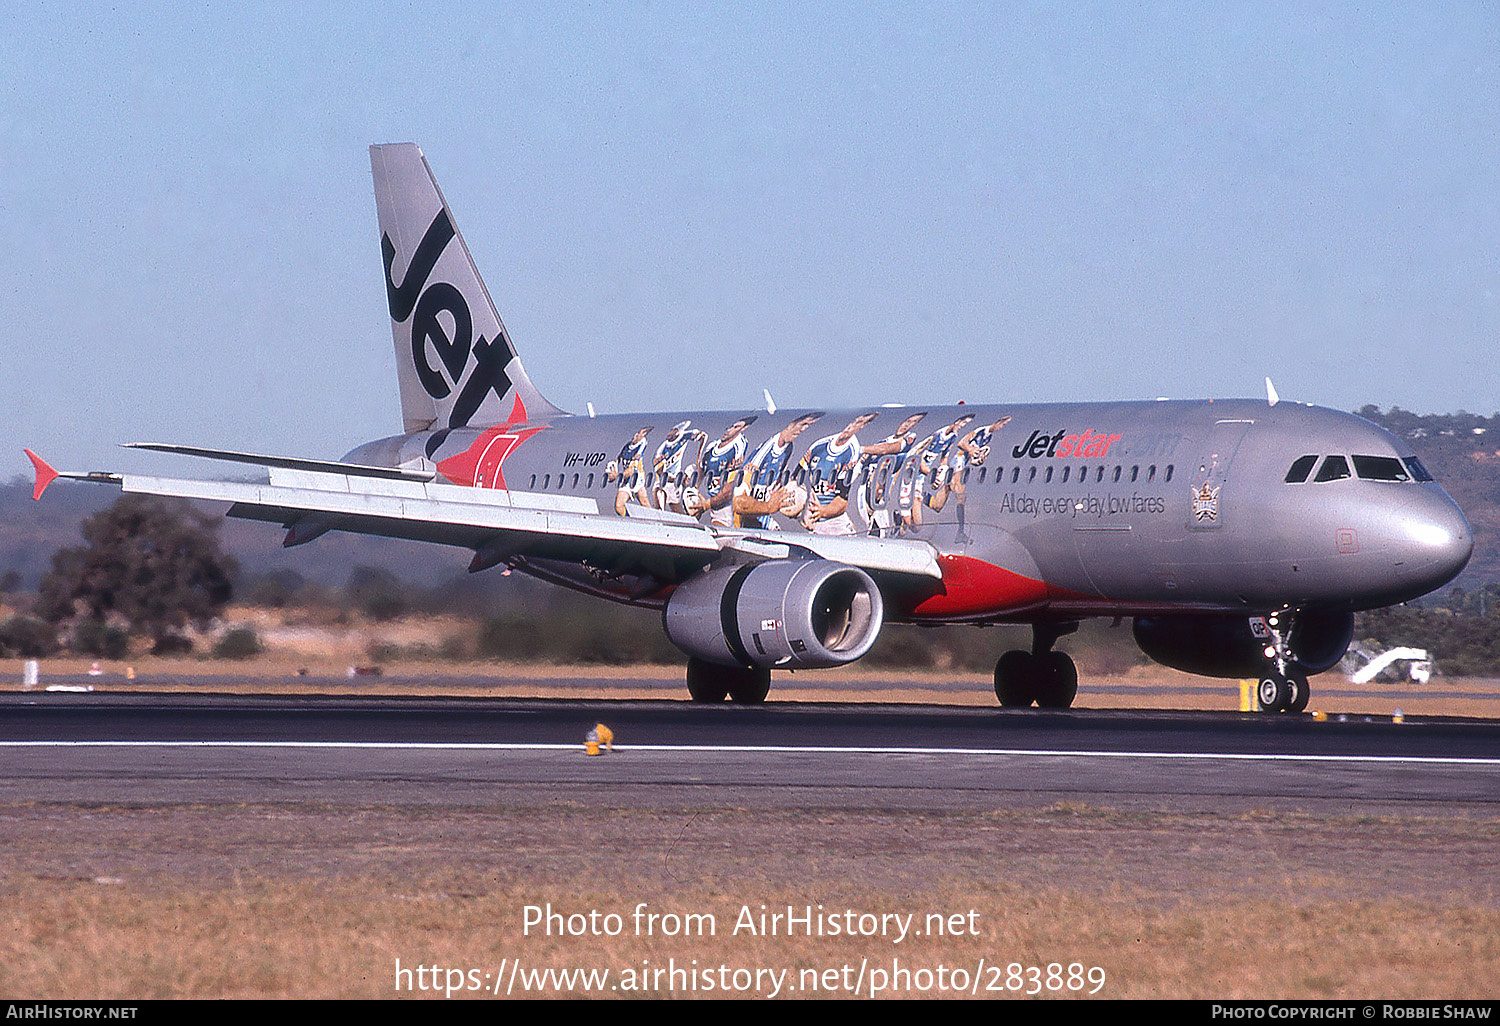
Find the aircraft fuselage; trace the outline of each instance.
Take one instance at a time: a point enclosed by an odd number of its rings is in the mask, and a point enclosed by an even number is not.
[[[488,429],[391,437],[353,450],[346,460],[393,465],[428,457],[452,483],[582,498],[603,512],[645,517],[662,508],[684,512],[683,490],[695,486],[699,504],[710,487],[711,451],[744,420],[741,468],[763,447],[783,450],[760,495],[794,486],[843,500],[842,534],[920,539],[937,549],[946,579],[936,593],[906,584],[889,597],[888,617],[916,621],[1000,621],[1195,610],[1252,614],[1280,608],[1355,610],[1406,601],[1440,586],[1463,568],[1473,537],[1459,508],[1425,473],[1404,441],[1358,416],[1306,405],[1247,400],[875,407],[836,411],[702,411],[520,420]],[[721,531],[773,537],[788,544],[814,530],[803,511],[749,516],[704,509],[697,518]],[[659,605],[662,596],[610,585],[610,574],[546,562],[531,567],[546,576],[618,598]],[[831,486],[811,480],[818,466],[808,450],[829,439],[844,441],[846,478]],[[1294,463],[1313,457],[1300,482],[1287,480]],[[999,423],[987,438],[970,435]]]

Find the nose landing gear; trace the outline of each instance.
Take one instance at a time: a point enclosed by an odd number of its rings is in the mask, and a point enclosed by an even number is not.
[[[1300,669],[1291,650],[1290,641],[1293,626],[1291,610],[1283,610],[1266,616],[1265,621],[1269,638],[1264,652],[1270,667],[1262,674],[1256,689],[1258,703],[1262,711],[1302,713],[1306,708],[1311,694],[1307,677]]]
[[[1262,676],[1257,687],[1257,698],[1261,710],[1267,712],[1287,712],[1300,713],[1306,709],[1310,695],[1306,676],[1296,673],[1285,675],[1273,671]]]

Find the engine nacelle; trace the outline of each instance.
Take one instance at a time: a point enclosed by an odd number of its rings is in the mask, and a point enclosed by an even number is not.
[[[824,559],[785,559],[717,569],[695,576],[677,587],[663,610],[663,626],[670,640],[687,654],[720,665],[801,668],[822,668],[844,664],[862,657],[873,644],[883,623],[883,600],[871,577],[856,567]]]
[[[1136,617],[1132,629],[1138,645],[1151,659],[1166,666],[1201,675],[1232,678],[1259,676],[1268,665],[1264,650],[1272,642],[1261,618],[1232,615],[1183,615]],[[1353,638],[1353,614],[1340,612],[1302,612],[1294,615],[1289,643],[1296,665],[1305,673],[1319,673],[1331,667],[1342,658]]]

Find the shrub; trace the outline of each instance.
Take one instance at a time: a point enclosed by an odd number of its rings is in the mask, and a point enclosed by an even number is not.
[[[128,653],[129,633],[118,627],[112,626],[101,620],[81,620],[73,629],[69,646],[74,653],[112,659],[122,658]]]
[[[218,641],[213,648],[213,657],[223,659],[244,659],[253,657],[265,650],[253,626],[238,626],[228,630]]]
[[[18,657],[34,658],[52,655],[59,649],[54,628],[38,618],[18,615],[10,618],[0,624],[0,654],[9,657]]]

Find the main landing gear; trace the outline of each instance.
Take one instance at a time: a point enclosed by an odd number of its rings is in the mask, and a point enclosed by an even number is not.
[[[1053,651],[1052,647],[1061,636],[1077,630],[1078,622],[1040,623],[1033,626],[1033,651],[1013,650],[1004,653],[997,662],[994,675],[995,694],[1003,707],[1028,707],[1034,703],[1041,708],[1068,709],[1077,693],[1077,667],[1066,653]]]
[[[686,677],[688,689],[693,701],[701,703],[723,703],[727,697],[736,704],[749,705],[762,703],[767,696],[770,684],[770,669],[766,667],[730,667],[689,657]]]
[[[1260,677],[1256,691],[1259,708],[1265,712],[1284,712],[1301,713],[1306,709],[1310,696],[1308,679],[1296,662],[1289,643],[1293,625],[1293,614],[1288,609],[1268,615],[1265,620],[1269,637],[1264,653],[1269,665]]]

